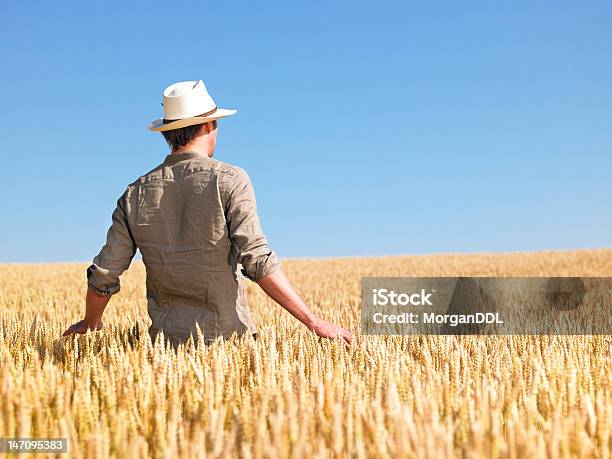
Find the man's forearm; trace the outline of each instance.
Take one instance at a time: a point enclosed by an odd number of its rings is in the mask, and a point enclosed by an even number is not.
[[[353,337],[351,332],[330,322],[318,318],[294,290],[289,281],[282,271],[278,269],[271,274],[256,281],[265,293],[320,337],[332,339],[338,338],[342,338],[348,346],[351,344]]]
[[[267,295],[283,307],[297,319],[312,330],[315,325],[317,318],[307,305],[294,290],[289,281],[282,271],[280,269],[267,276],[262,278],[257,282]]]
[[[99,324],[101,324],[101,319],[106,306],[110,300],[110,296],[102,296],[97,294],[92,288],[88,287],[86,297],[86,310],[84,319],[91,329],[97,329]]]
[[[101,319],[106,306],[110,300],[110,296],[103,296],[98,294],[95,290],[88,286],[86,297],[86,305],[85,318],[72,325],[64,332],[62,336],[69,336],[76,333],[83,334],[91,330],[100,330],[103,326]]]

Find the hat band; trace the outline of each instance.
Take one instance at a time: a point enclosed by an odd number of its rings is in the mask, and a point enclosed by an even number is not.
[[[216,112],[218,108],[215,106],[213,109],[205,113],[197,115],[194,116],[196,117],[205,117],[211,115]],[[164,117],[163,122],[163,124],[166,124],[181,120],[182,119],[165,119]],[[190,118],[192,117],[187,117]]]

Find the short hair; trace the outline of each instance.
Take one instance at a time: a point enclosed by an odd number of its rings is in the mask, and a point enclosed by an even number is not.
[[[194,125],[166,131],[161,131],[166,141],[173,151],[190,143],[197,137],[203,124],[207,123],[202,123]],[[209,121],[212,125],[212,129],[217,128],[217,120]]]

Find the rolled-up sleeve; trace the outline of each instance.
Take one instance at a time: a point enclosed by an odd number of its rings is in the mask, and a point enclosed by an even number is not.
[[[280,268],[280,263],[275,253],[269,248],[267,239],[263,233],[257,211],[254,190],[250,178],[243,169],[237,169],[237,173],[233,176],[228,189],[226,205],[226,217],[229,235],[238,255],[238,261],[242,266],[242,272],[246,277],[255,282],[271,274]]]
[[[112,223],[107,232],[106,243],[94,258],[92,263],[87,269],[87,284],[98,294],[104,296],[110,296],[120,291],[120,276],[129,266],[136,252],[137,248],[130,230],[126,213],[126,192],[117,200],[117,205],[112,215]]]

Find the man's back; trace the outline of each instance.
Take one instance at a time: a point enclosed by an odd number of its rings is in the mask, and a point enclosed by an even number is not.
[[[89,284],[103,293],[119,287],[119,276],[128,266],[137,246],[140,250],[146,267],[148,311],[152,321],[152,337],[161,329],[175,341],[182,342],[195,332],[197,322],[206,340],[222,336],[227,338],[233,333],[256,332],[247,303],[242,274],[237,269],[242,262],[244,274],[255,281],[275,271],[279,265],[276,255],[269,249],[257,215],[253,189],[248,176],[244,170],[194,152],[183,152],[168,155],[162,164],[130,184],[118,202],[107,237],[107,242],[90,267]]]

